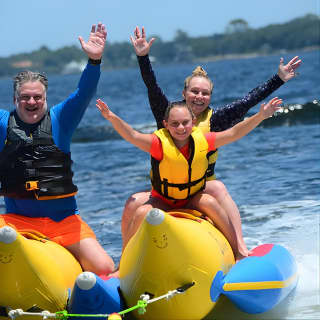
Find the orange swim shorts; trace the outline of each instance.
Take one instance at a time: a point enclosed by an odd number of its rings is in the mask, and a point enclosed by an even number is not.
[[[8,213],[9,214],[0,214],[0,228],[6,225],[10,225],[16,228],[17,231],[24,232],[32,232],[33,230],[39,232],[44,235],[49,239],[65,247],[76,243],[83,239],[88,238],[96,238],[96,237],[92,229],[83,221],[79,215],[72,215],[58,222],[53,221],[49,218],[44,217],[36,218],[28,217],[20,215]]]

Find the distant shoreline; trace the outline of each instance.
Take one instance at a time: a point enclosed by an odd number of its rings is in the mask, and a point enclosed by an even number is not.
[[[268,53],[260,53],[256,52],[256,53],[235,54],[216,55],[205,57],[201,57],[193,59],[193,62],[204,63],[217,61],[224,60],[246,59],[248,59],[258,57],[268,56],[282,54],[287,54],[291,52],[299,51],[306,52],[318,50],[320,50],[320,46],[313,46],[311,47],[307,47],[289,51],[287,50],[283,50],[275,51]]]

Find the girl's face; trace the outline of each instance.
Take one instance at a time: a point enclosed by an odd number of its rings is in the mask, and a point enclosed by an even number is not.
[[[168,130],[177,146],[182,146],[187,143],[192,131],[193,126],[195,121],[192,118],[192,116],[187,108],[176,106],[178,107],[173,107],[170,111],[168,119],[163,121],[164,127]]]
[[[211,91],[212,91],[210,82],[206,78],[202,77],[193,77],[190,81],[187,89],[183,91],[183,97],[185,98],[187,105],[191,107],[194,114],[197,118],[204,110],[206,110],[210,103],[211,99]]]

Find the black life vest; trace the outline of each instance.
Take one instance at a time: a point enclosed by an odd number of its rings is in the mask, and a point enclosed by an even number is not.
[[[52,136],[52,130],[50,113],[48,111],[43,118],[28,135],[28,126],[33,126],[23,123],[18,117],[16,111],[10,114],[7,131],[7,137],[4,148],[0,153],[0,181],[1,183],[0,194],[8,197],[22,199],[32,199],[45,200],[69,197],[75,195],[78,189],[72,182],[73,173],[71,169],[72,163],[70,152],[66,154],[57,147],[54,142]]]

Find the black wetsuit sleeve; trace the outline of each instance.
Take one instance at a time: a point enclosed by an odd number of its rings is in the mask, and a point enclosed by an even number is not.
[[[142,78],[146,86],[148,91],[148,95],[150,106],[154,116],[157,123],[158,128],[163,128],[162,122],[166,110],[168,106],[169,102],[167,98],[164,94],[159,86],[158,86],[148,55],[144,56],[137,56],[138,61]]]
[[[251,91],[244,97],[238,100],[219,108],[214,109],[210,120],[210,131],[214,131],[216,132],[225,130],[232,127],[243,119],[248,110],[256,105],[263,100],[282,85],[285,84],[276,73],[271,79],[260,85]]]

